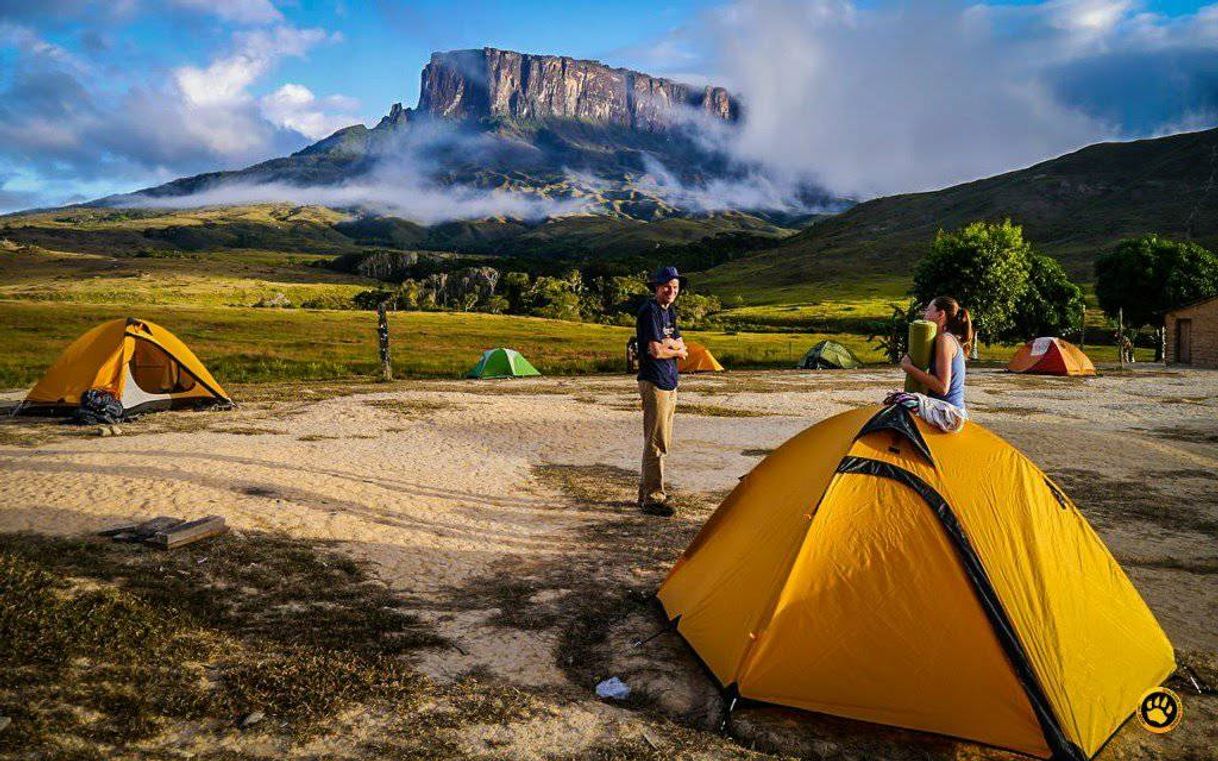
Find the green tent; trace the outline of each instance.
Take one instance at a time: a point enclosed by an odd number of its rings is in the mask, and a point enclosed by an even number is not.
[[[483,379],[488,378],[534,376],[542,375],[523,356],[514,350],[505,348],[497,348],[485,351],[476,366],[468,372],[466,377]]]
[[[852,369],[861,367],[862,363],[858,359],[848,348],[839,343],[829,340],[825,340],[813,346],[805,355],[797,367],[803,369]]]

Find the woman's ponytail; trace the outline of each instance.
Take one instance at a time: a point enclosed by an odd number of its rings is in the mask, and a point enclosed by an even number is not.
[[[957,337],[966,355],[971,353],[975,337],[975,333],[970,315],[967,309],[960,306],[954,298],[946,296],[940,296],[933,300],[934,307],[946,314],[945,330]]]
[[[960,339],[962,347],[966,356],[971,354],[975,337],[975,333],[969,311],[962,306],[954,319],[949,318],[947,328]]]

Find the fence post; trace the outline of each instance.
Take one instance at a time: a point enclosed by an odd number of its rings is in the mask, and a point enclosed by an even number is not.
[[[379,350],[383,380],[388,382],[393,380],[390,354],[389,331],[386,302],[382,301],[377,305]]]
[[[1123,307],[1118,309],[1118,329],[1117,344],[1120,367],[1124,368],[1126,364],[1126,359],[1124,343]]]
[[[1084,303],[1082,310],[1082,317],[1080,325],[1080,350],[1085,351],[1086,323],[1086,307]]]

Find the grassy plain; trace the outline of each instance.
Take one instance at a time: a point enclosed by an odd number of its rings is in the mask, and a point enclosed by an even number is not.
[[[322,261],[355,247],[330,227],[344,216],[324,209],[267,206],[195,211],[76,210],[7,217],[0,229],[0,349],[0,388],[31,385],[71,340],[98,322],[116,317],[137,316],[163,324],[188,342],[221,381],[226,383],[342,379],[375,376],[378,366],[374,315],[365,311],[253,308],[259,302],[284,298],[293,305],[341,303],[378,283],[316,266]],[[888,316],[891,302],[903,302],[908,280],[898,275],[874,275],[775,287],[758,273],[717,288],[730,308],[722,314],[723,330],[687,332],[706,345],[730,369],[791,367],[811,345],[827,337],[840,341],[869,363],[884,359],[866,340],[870,322]],[[507,345],[522,351],[545,375],[620,371],[629,328],[473,313],[398,313],[390,316],[395,374],[453,378],[468,370],[484,349]],[[1004,360],[1014,348],[992,346],[982,354],[987,359]],[[1098,362],[1115,359],[1111,348],[1094,355]],[[181,248],[192,241],[196,230],[202,249]],[[171,230],[171,241],[157,237]]]

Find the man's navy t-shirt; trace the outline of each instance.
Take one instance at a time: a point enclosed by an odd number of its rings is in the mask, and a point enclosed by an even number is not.
[[[638,379],[651,382],[662,390],[676,390],[678,381],[677,358],[657,359],[651,356],[649,352],[650,342],[662,342],[666,338],[680,338],[680,333],[677,327],[675,307],[662,308],[653,298],[649,298],[638,312],[636,326],[639,356],[639,369]]]

